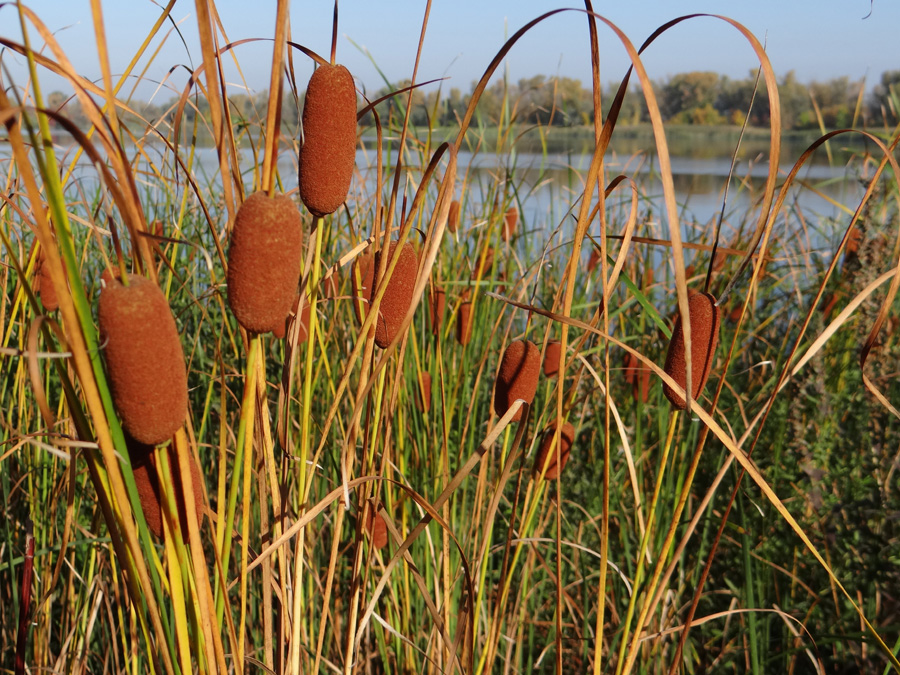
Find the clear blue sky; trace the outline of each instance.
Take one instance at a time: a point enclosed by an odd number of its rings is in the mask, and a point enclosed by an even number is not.
[[[900,2],[889,0],[807,0],[636,0],[613,3],[597,1],[594,9],[619,26],[637,46],[660,24],[687,13],[708,12],[726,15],[746,25],[768,48],[769,55],[778,76],[793,69],[802,83],[844,75],[854,79],[867,75],[870,88],[884,70],[900,68],[900,47],[896,41],[900,24]],[[509,34],[544,12],[566,6],[557,0],[433,0],[418,80],[449,77],[446,87],[456,86],[465,91],[482,73]],[[361,85],[374,92],[383,82],[369,59],[355,44],[365,48],[391,81],[410,77],[425,6],[424,0],[345,0],[340,6],[338,61],[349,67]],[[646,53],[645,64],[654,79],[690,70],[712,70],[740,79],[757,65],[750,47],[737,31],[718,19],[699,18],[680,24],[657,41]],[[538,74],[561,74],[590,82],[587,24],[583,12],[567,12],[544,21],[515,46],[506,59],[511,80]],[[100,77],[88,0],[33,0],[30,4],[56,36],[77,70],[90,78]],[[159,6],[149,0],[103,0],[113,71],[121,72],[160,12]],[[229,39],[273,36],[275,1],[218,0],[217,5]],[[148,71],[147,78],[160,81],[173,65],[199,63],[194,2],[179,0],[173,11],[187,46],[173,33]],[[332,1],[299,0],[292,3],[291,24],[292,39],[326,56],[330,51]],[[236,53],[251,89],[267,88],[271,43],[239,47]],[[601,27],[601,78],[604,83],[621,79],[629,63],[618,40],[609,28]],[[0,35],[20,40],[16,11],[7,5],[0,12]],[[6,53],[3,58],[18,83],[25,82],[24,60]],[[298,84],[303,87],[312,68],[307,58],[297,53]],[[150,98],[155,88],[144,84],[138,91],[138,98]],[[187,78],[183,71],[176,71],[174,81],[180,88]],[[61,88],[58,81],[47,76],[44,89]],[[236,71],[230,71],[229,81],[238,82]],[[158,95],[166,101],[173,93],[165,91]]]

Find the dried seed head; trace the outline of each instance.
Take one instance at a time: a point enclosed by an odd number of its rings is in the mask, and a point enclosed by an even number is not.
[[[447,227],[451,233],[456,233],[459,225],[460,209],[460,204],[458,200],[454,200],[450,203]]]
[[[357,122],[356,91],[352,76],[345,66],[328,64],[317,67],[310,80],[307,88],[302,119],[304,143],[300,151],[299,178],[299,192],[302,200],[313,215],[322,217],[337,210],[346,199],[349,189],[355,163]]]
[[[545,376],[550,377],[554,377],[558,374],[559,368],[559,361],[561,346],[560,340],[551,340],[547,345],[543,365],[543,371]]]
[[[418,259],[414,246],[410,243],[405,243],[400,252],[400,257],[382,299],[375,332],[375,343],[384,350],[394,340],[411,305],[418,266]],[[357,317],[361,319],[361,309],[369,306],[374,296],[374,275],[380,264],[380,257],[384,251],[379,251],[375,256],[365,259],[361,255],[357,258],[362,286],[355,295],[362,300],[357,308]],[[390,245],[387,252],[388,258],[388,265],[398,242],[394,241]],[[356,273],[353,281],[356,283]]]
[[[293,201],[285,195],[268,196],[263,192],[255,192],[244,201],[236,216],[228,256],[227,286],[229,306],[242,327],[251,332],[263,333],[275,330],[283,326],[297,292],[302,258],[302,234],[300,213]]]
[[[50,275],[50,269],[46,262],[45,256],[42,250],[38,263],[39,267],[38,274],[37,291],[45,310],[49,312],[58,309],[59,305],[58,296]],[[64,263],[60,257],[60,262],[65,271]]]
[[[136,487],[146,522],[151,533],[160,539],[163,535],[163,509],[161,503],[161,495],[159,475],[155,462],[152,446],[142,445],[126,437],[128,445]],[[183,492],[178,471],[178,458],[174,449],[170,447],[168,460],[170,473],[175,479],[176,484],[175,495],[179,517],[184,533],[188,532]],[[197,523],[201,525],[204,512],[203,503],[203,477],[195,460],[190,458],[190,469]]]
[[[600,254],[599,249],[593,248],[589,257],[587,265],[587,271],[589,274],[593,272],[599,264],[600,260]]]
[[[456,338],[459,344],[464,346],[468,344],[471,339],[472,333],[472,302],[467,300],[460,304],[457,315],[456,330]]]
[[[516,400],[522,399],[530,405],[535,397],[541,367],[540,350],[532,341],[519,340],[510,343],[502,356],[495,384],[494,395],[494,410],[500,416],[504,415]],[[521,419],[523,410],[519,409],[511,421],[517,421]]]
[[[129,286],[125,286],[117,279],[108,276],[99,298],[98,322],[114,402],[126,431],[139,442],[154,446],[167,440],[185,423],[188,402],[186,368],[177,327],[163,292],[151,281],[141,276],[129,275]]]
[[[474,269],[471,278],[474,279],[483,278],[489,276],[493,267],[494,261],[494,249],[488,245],[483,252],[479,253],[475,261]]]
[[[373,546],[377,549],[382,549],[387,545],[389,538],[386,523],[380,511],[376,511],[372,506],[367,513],[365,528],[371,538]]]
[[[709,375],[718,340],[719,322],[719,310],[712,295],[707,293],[696,293],[689,297],[689,312],[691,331],[691,375],[692,385],[691,398],[696,399],[702,392]],[[664,370],[671,377],[684,389],[686,382],[686,351],[683,337],[681,316],[676,320],[668,350]],[[686,402],[683,397],[666,384],[664,388],[664,394],[674,408],[681,410],[686,409]]]
[[[546,462],[547,466],[544,476],[546,480],[555,480],[559,475],[567,462],[575,436],[575,430],[571,423],[565,422],[560,430],[559,465],[557,465],[557,455],[555,441],[556,422],[552,421],[545,429],[538,454],[537,454],[533,468],[533,475],[540,476]]]
[[[429,295],[430,305],[430,316],[433,335],[438,335],[442,326],[446,303],[446,295],[444,290],[439,287],[433,287],[432,291]]]
[[[504,241],[509,241],[515,232],[518,222],[518,218],[519,214],[516,206],[512,206],[505,212],[502,233],[502,237]]]

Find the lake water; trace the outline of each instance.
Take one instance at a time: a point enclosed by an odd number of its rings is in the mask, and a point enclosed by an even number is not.
[[[573,209],[576,214],[591,156],[578,152],[547,154],[518,152],[506,155],[458,153],[458,177],[467,176],[466,214],[473,218],[484,212],[481,204],[496,181],[503,180],[507,191],[521,207],[524,229],[549,232],[559,227],[564,238],[571,233],[574,219],[568,212]],[[706,157],[702,148],[688,156],[672,156],[671,165],[684,236],[689,241],[700,237],[711,228],[723,205],[724,191],[730,168],[731,157]],[[845,227],[848,220],[836,203],[853,210],[864,193],[856,163],[842,158],[828,164],[821,150],[812,163],[802,169],[799,176],[806,186],[795,184],[788,204],[813,220],[841,219]],[[638,235],[665,237],[666,217],[658,171],[658,159],[647,146],[646,138],[641,145],[625,139],[623,143],[613,144],[605,163],[607,181],[621,173],[635,180],[640,194],[639,216],[642,223]],[[757,204],[768,169],[766,155],[753,148],[754,155],[737,163],[725,206],[725,232],[755,221]],[[210,190],[220,183],[215,148],[197,148],[194,171],[200,185]],[[366,185],[354,185],[356,193],[370,196],[375,187],[375,153],[367,148],[357,152],[357,165]],[[615,232],[625,220],[631,197],[630,189],[623,185],[610,198],[610,221]],[[287,189],[296,188],[296,157],[292,151],[281,151],[278,166]],[[95,168],[82,160],[74,178],[88,196],[96,185]],[[146,174],[138,180],[149,204],[157,193],[162,202],[164,188]],[[785,146],[780,169],[783,178],[803,149]],[[414,158],[410,181],[403,183],[411,197],[420,174],[421,159]],[[147,148],[154,161],[171,168],[172,164],[161,146]],[[251,167],[252,155],[244,151],[241,166]],[[0,165],[8,161],[8,148],[0,149]],[[72,149],[61,147],[59,156],[71,158]],[[396,163],[396,157],[385,152],[385,162]],[[831,235],[822,231],[821,237],[828,240]],[[816,244],[829,245],[831,241],[820,241]],[[249,167],[245,182],[250,183]]]

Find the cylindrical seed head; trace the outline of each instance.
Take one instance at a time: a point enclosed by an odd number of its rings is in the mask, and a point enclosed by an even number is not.
[[[457,315],[456,330],[456,338],[459,344],[464,346],[468,344],[471,339],[472,333],[472,302],[467,300],[460,304]]]
[[[574,427],[571,423],[565,422],[560,430],[559,465],[557,465],[557,457],[556,446],[554,442],[556,426],[555,420],[545,429],[540,448],[533,467],[533,474],[538,478],[547,463],[547,467],[544,477],[548,480],[555,480],[560,474],[568,460],[575,435]]]
[[[163,508],[161,502],[161,495],[159,475],[151,446],[142,445],[131,439],[127,439],[134,477],[145,520],[151,533],[160,539],[163,535]],[[178,508],[179,518],[183,528],[183,533],[187,533],[187,525],[183,491],[180,481],[178,458],[176,452],[170,447],[168,451],[169,471],[176,481],[175,497]],[[196,461],[191,457],[190,468],[196,516],[199,527],[202,522],[203,512],[203,478]]]
[[[302,258],[302,233],[300,212],[291,198],[281,194],[269,198],[265,192],[255,192],[244,201],[236,216],[228,256],[227,286],[229,306],[242,327],[254,333],[265,333],[283,326],[297,292]]]
[[[519,214],[516,206],[512,206],[505,212],[502,233],[502,237],[504,241],[509,241],[515,232],[518,222],[518,218]]]
[[[109,275],[101,292],[98,307],[98,322],[114,402],[126,431],[137,441],[154,446],[169,439],[183,424],[186,417],[188,400],[186,368],[177,327],[165,296],[156,284],[142,276],[130,275],[128,287]]]
[[[375,337],[376,344],[383,349],[391,343],[398,333],[412,302],[418,265],[418,259],[414,246],[407,242],[401,249],[399,259],[381,301],[378,319],[376,324]],[[374,275],[380,264],[380,259],[384,251],[380,251],[368,261],[362,259],[362,255],[357,258],[362,285],[359,295],[366,305],[361,305],[368,309],[374,297]],[[394,240],[387,249],[388,260],[387,267],[398,243]],[[357,316],[361,319],[361,313],[357,307]]]
[[[713,296],[708,293],[696,293],[689,297],[689,314],[691,330],[691,398],[696,399],[702,392],[709,375],[718,341],[719,323],[719,309]],[[682,323],[680,315],[676,320],[668,350],[664,370],[670,376],[684,389],[686,382],[686,353],[682,329]],[[686,400],[666,383],[663,392],[674,408],[683,411],[686,407]]]
[[[494,409],[498,416],[504,415],[516,400],[521,399],[530,405],[535,397],[541,367],[540,350],[532,341],[520,340],[510,343],[502,356],[495,384],[494,395]],[[517,421],[521,419],[523,410],[519,409],[511,421]]]
[[[49,267],[46,263],[46,258],[42,250],[39,261],[37,292],[46,311],[55,311],[59,306],[58,298],[55,287],[52,281]],[[60,263],[65,267],[61,258]]]
[[[300,151],[299,176],[299,191],[301,199],[313,215],[322,217],[337,210],[346,199],[349,189],[355,164],[357,122],[356,91],[352,76],[345,66],[327,64],[317,67],[310,80],[307,88],[302,119],[304,143]]]
[[[371,538],[372,544],[376,549],[381,549],[387,545],[389,538],[386,523],[380,511],[376,511],[373,507],[368,510],[366,521],[366,530]]]
[[[554,377],[558,374],[559,368],[559,361],[561,346],[560,340],[551,340],[547,345],[544,358],[543,367],[544,375],[548,377]]]
[[[459,225],[460,209],[460,204],[458,200],[453,200],[450,205],[448,219],[447,227],[451,233],[456,233]]]
[[[429,295],[430,305],[430,316],[433,335],[438,335],[442,326],[446,303],[446,294],[444,290],[439,287],[433,287],[432,291]]]

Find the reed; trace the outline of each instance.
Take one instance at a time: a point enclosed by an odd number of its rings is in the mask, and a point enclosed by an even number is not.
[[[747,129],[775,167],[766,179],[738,163],[719,223],[691,216],[698,203],[671,169],[672,137],[639,60],[659,47],[650,40],[620,92],[585,98],[585,128],[534,123],[534,102],[545,93],[548,113],[566,101],[542,85],[525,92],[499,74],[533,27],[513,31],[464,101],[425,81],[441,74],[409,57],[411,87],[384,84],[385,99],[359,113],[353,80],[333,63],[339,27],[324,58],[289,34],[288,2],[279,0],[270,83],[237,82],[250,42],[233,39],[223,7],[199,2],[196,25],[202,44],[192,76],[170,102],[144,106],[130,92],[170,50],[168,4],[135,51],[134,65],[109,64],[98,79],[81,78],[64,60],[54,32],[21,3],[11,7],[47,43],[32,50],[1,30],[4,54],[35,65],[28,78],[0,87],[5,146],[0,151],[0,505],[0,671],[11,671],[16,610],[25,610],[24,662],[31,671],[195,673],[512,672],[881,672],[895,664],[894,621],[900,499],[891,486],[900,434],[889,404],[900,396],[896,326],[897,172],[874,180],[869,196],[841,199],[812,172],[785,173],[776,132]],[[650,368],[682,339],[656,308],[670,305],[688,262],[688,292],[704,288],[722,300],[725,321],[691,316],[693,349],[706,338],[712,357],[690,355],[694,391],[716,366],[715,388],[696,392],[704,404],[682,417],[656,391]],[[143,292],[147,283],[156,299],[123,302],[140,318],[153,307],[179,330],[162,341],[183,353],[179,383],[169,384],[159,345],[141,346],[161,321],[134,321],[129,356],[97,329],[92,300]],[[141,381],[126,398],[165,407],[186,400],[141,451],[121,431],[149,417],[121,412],[111,383],[137,361]],[[298,204],[276,225],[306,236],[283,268],[272,260],[294,245],[261,244],[248,212],[282,200]],[[845,166],[853,177],[874,176],[889,129],[879,129]],[[762,73],[755,113],[778,121],[777,78],[753,40]],[[17,582],[28,555],[24,524],[34,519],[34,612]],[[639,90],[653,122],[636,131],[615,117]],[[569,39],[593,40],[582,12],[559,12],[533,24],[573,21]],[[810,188],[841,204],[833,219],[802,206]],[[528,402],[530,424],[496,424],[517,398]],[[51,70],[73,98],[43,97],[39,86]],[[304,83],[294,81],[306,57],[318,64],[301,113]],[[109,263],[136,276],[95,281]],[[715,258],[719,271],[706,279],[717,238],[732,242]],[[386,337],[390,325],[410,315],[409,332]],[[91,26],[103,26],[103,3],[91,3]],[[58,291],[58,310],[48,315],[47,283]],[[414,241],[416,261],[390,241]],[[265,276],[278,266],[278,300]],[[28,267],[43,248],[42,269]],[[354,326],[366,318],[373,338]],[[421,297],[429,309],[410,314]]]

